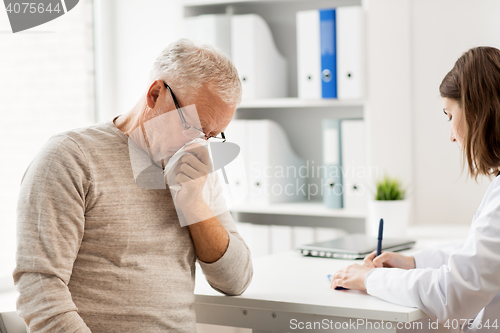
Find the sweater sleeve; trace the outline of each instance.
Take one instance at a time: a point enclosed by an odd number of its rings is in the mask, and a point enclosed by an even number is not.
[[[482,211],[472,225],[467,239],[463,248],[454,252],[450,255],[446,264],[436,268],[426,268],[407,270],[387,268],[378,268],[373,270],[365,280],[368,293],[388,301],[402,305],[421,308],[429,317],[439,320],[473,318],[500,292],[500,280],[497,275],[500,270],[500,226],[498,222],[500,218],[500,187],[496,187],[490,194]]]
[[[22,182],[18,204],[16,267],[13,274],[15,284],[20,294],[17,303],[18,314],[24,319],[32,333],[53,332],[67,332],[90,333],[89,329],[80,316],[68,288],[73,266],[83,237],[85,218],[85,200],[91,181],[91,176],[84,156],[76,143],[67,136],[60,135],[51,138],[27,169]]]
[[[225,211],[217,215],[217,218],[227,231],[229,238],[229,244],[223,256],[213,263],[208,263],[198,260],[207,280],[212,287],[222,293],[229,295],[239,295],[243,293],[249,285],[251,281],[253,273],[253,269],[250,251],[246,243],[237,231],[233,218],[226,207]],[[222,187],[216,175],[213,180],[215,181],[212,201],[220,204],[220,206],[225,207]]]

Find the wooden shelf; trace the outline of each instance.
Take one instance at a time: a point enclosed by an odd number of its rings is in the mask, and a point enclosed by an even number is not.
[[[295,98],[276,98],[272,99],[262,99],[243,101],[237,109],[262,108],[324,108],[347,107],[364,107],[365,102],[361,100],[348,100],[326,99],[310,100]]]
[[[253,205],[249,204],[236,206],[231,209],[231,211],[241,213],[269,214],[286,215],[313,216],[331,217],[350,218],[363,219],[367,215],[363,212],[347,211],[343,209],[330,209],[326,207],[320,202],[294,202],[290,203],[285,203],[265,205]]]

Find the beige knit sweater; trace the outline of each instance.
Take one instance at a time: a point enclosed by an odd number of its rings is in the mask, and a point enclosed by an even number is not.
[[[52,137],[29,166],[22,183],[18,209],[18,232],[17,266],[14,272],[15,283],[20,293],[17,305],[19,314],[29,326],[31,332],[103,332],[195,332],[194,290],[196,254],[188,228],[180,226],[169,190],[146,190],[136,185],[131,168],[126,136],[111,122],[68,132]],[[228,232],[230,240],[225,254],[215,263],[199,262],[208,281],[215,289],[230,295],[238,295],[246,289],[251,280],[252,268],[249,250],[236,230],[231,215],[227,212],[217,216]]]

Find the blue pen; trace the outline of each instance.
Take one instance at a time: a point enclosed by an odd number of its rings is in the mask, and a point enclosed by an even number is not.
[[[382,218],[381,217],[379,224],[379,228],[378,239],[376,256],[378,256],[381,254],[382,250],[383,231],[383,227],[384,223]]]
[[[380,219],[379,226],[378,240],[377,245],[377,249],[376,256],[378,256],[381,254],[382,250],[383,230],[383,226],[384,224],[383,219]],[[335,290],[348,290],[350,289],[346,288],[338,286],[338,287],[335,288]],[[328,280],[331,282],[332,275],[327,275]]]

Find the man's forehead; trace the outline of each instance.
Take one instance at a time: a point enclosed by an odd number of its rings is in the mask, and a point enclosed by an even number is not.
[[[228,112],[200,112],[199,115],[201,124],[203,125],[220,128],[219,127],[225,128],[228,125],[232,118],[233,114],[234,113]]]
[[[205,86],[200,89],[196,95],[194,101],[197,114],[195,115],[190,115],[194,118],[193,121],[200,122],[202,126],[211,128],[212,129],[222,129],[226,127],[234,116],[236,106],[227,105],[214,91],[210,86]]]
[[[228,105],[224,103],[222,104],[209,104],[203,105],[198,109],[198,113],[200,120],[204,121],[209,122],[213,121],[217,123],[227,123],[231,120],[234,115],[235,109]]]

